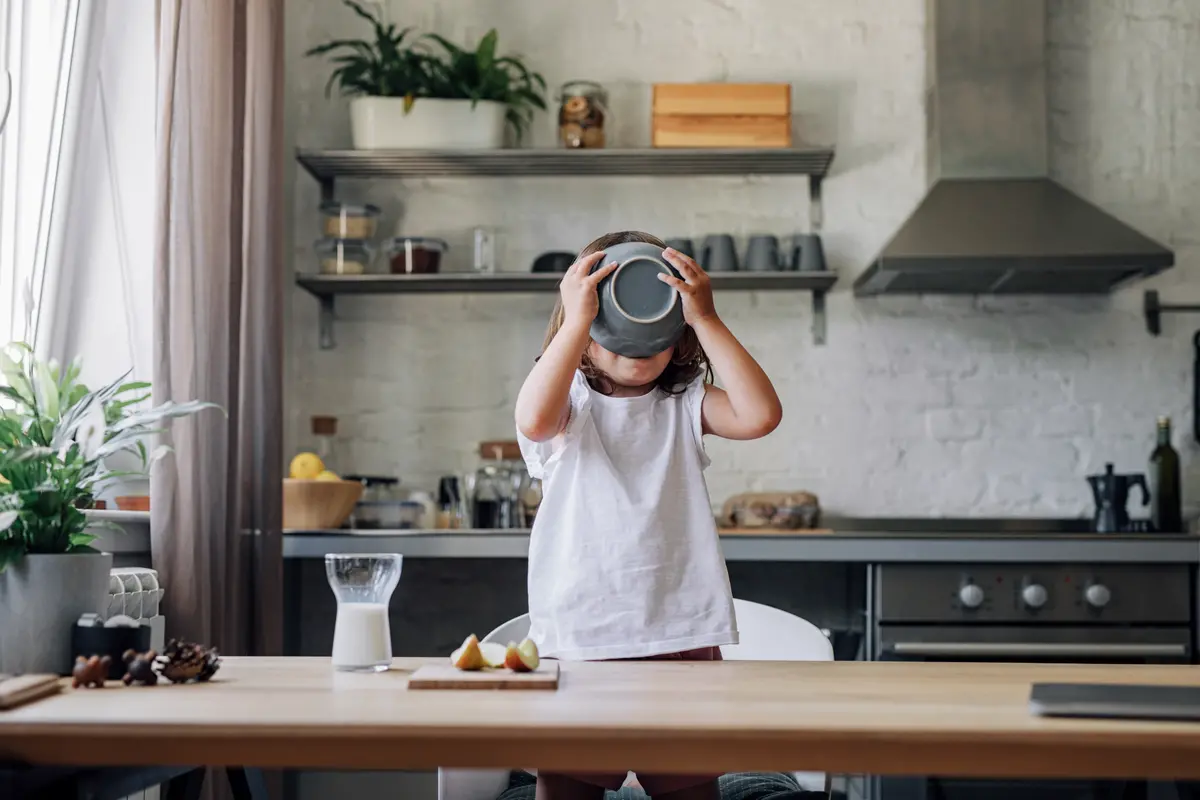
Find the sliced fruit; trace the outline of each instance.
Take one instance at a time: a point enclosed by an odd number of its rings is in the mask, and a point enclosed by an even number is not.
[[[466,671],[474,671],[482,669],[485,665],[479,641],[475,635],[471,634],[464,642],[462,646],[451,654],[451,662],[456,668]]]
[[[291,460],[289,473],[291,478],[302,480],[312,480],[317,478],[325,469],[322,459],[314,453],[304,452],[297,455]]]
[[[316,476],[316,480],[321,481],[327,481],[334,482],[342,480],[337,474],[329,470],[324,470]]]
[[[536,645],[532,640],[527,638],[518,645],[511,643],[507,646],[504,665],[515,672],[529,672],[537,669],[540,659]]]
[[[490,668],[501,668],[505,666],[506,650],[505,646],[495,642],[481,642],[480,648],[485,665]]]

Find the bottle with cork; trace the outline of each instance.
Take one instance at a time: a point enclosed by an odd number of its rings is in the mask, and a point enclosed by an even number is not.
[[[1156,531],[1162,533],[1183,533],[1181,475],[1179,453],[1171,446],[1171,423],[1169,417],[1163,416],[1157,420],[1157,443],[1150,456],[1149,469],[1149,479],[1151,495],[1151,520]]]
[[[311,417],[311,430],[313,438],[314,452],[319,456],[324,465],[324,469],[340,475],[343,467],[339,460],[336,450],[336,441],[338,421],[336,417],[320,415]]]

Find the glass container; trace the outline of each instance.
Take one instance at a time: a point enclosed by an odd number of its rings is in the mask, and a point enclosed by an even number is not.
[[[314,243],[314,249],[317,255],[320,273],[330,275],[361,275],[369,271],[374,258],[375,250],[371,245],[362,241],[346,239],[324,239]]]
[[[390,271],[394,274],[429,274],[439,272],[442,254],[450,247],[445,241],[438,238],[397,236],[391,239],[385,244],[385,253],[390,265]]]
[[[373,205],[357,205],[331,201],[322,204],[320,208],[323,235],[330,238],[356,240],[367,240],[375,236],[378,219],[381,212],[379,208]]]
[[[398,554],[326,554],[325,559],[326,575],[337,602],[337,609],[332,650],[332,663],[336,670],[362,672],[382,672],[389,668],[392,657],[388,605],[401,575],[402,556]]]
[[[610,116],[607,91],[599,84],[591,81],[577,80],[564,83],[560,90],[559,127],[559,142],[561,146],[574,149],[599,149],[606,146],[605,126]]]

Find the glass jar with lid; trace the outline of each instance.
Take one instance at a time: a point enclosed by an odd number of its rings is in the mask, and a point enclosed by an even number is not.
[[[328,200],[319,207],[322,220],[323,236],[333,239],[368,240],[375,236],[377,223],[381,212],[380,208],[371,204],[359,205]]]
[[[558,122],[559,126],[559,141],[561,146],[574,149],[599,149],[605,147],[606,142],[605,127],[610,118],[607,91],[597,82],[583,80],[573,80],[562,85],[559,95],[560,103]]]
[[[322,274],[333,275],[361,275],[369,271],[375,254],[374,248],[368,243],[364,241],[348,239],[323,239],[315,242],[314,249],[318,257],[319,269]]]
[[[384,247],[390,266],[390,271],[394,274],[429,274],[439,272],[442,254],[448,249],[448,245],[444,240],[430,237],[398,236],[389,240]]]

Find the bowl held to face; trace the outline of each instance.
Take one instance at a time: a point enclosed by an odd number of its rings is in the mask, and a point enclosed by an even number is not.
[[[596,268],[615,262],[619,266],[598,285],[599,312],[591,327],[591,338],[610,352],[633,358],[643,358],[655,355],[674,345],[682,333],[685,325],[679,292],[657,278],[660,273],[680,279],[679,273],[664,259],[661,248],[650,243],[620,243],[608,248]]]

